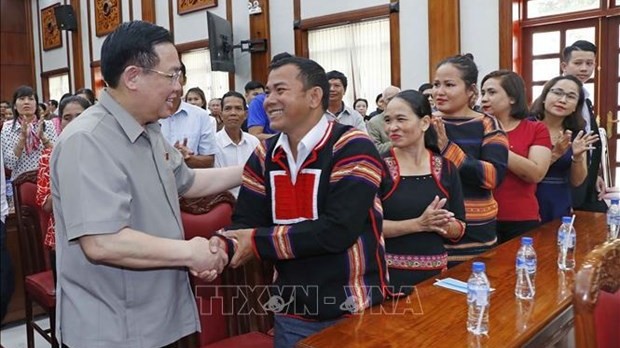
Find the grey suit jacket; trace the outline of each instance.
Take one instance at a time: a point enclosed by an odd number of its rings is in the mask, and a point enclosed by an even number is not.
[[[392,146],[392,144],[385,130],[385,124],[383,116],[383,113],[381,113],[376,115],[368,121],[366,125],[368,133],[379,152],[382,155],[389,152]]]

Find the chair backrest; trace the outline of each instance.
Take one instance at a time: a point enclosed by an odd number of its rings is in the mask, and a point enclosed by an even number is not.
[[[577,346],[590,348],[603,347],[617,347],[620,340],[620,332],[619,328],[620,316],[620,239],[603,243],[589,253],[583,263],[575,277],[573,303],[575,319],[575,335]]]
[[[25,276],[51,269],[50,268],[48,252],[43,244],[44,233],[46,232],[49,218],[49,214],[45,212],[36,204],[37,178],[37,170],[23,173],[13,180],[13,196],[19,234],[19,243],[23,273]]]
[[[186,240],[198,236],[211,238],[216,231],[230,225],[235,198],[230,193],[226,192],[218,195],[189,200],[181,198],[181,216]],[[227,319],[224,314],[224,296],[219,286],[222,285],[221,277],[210,283],[205,282],[196,277],[191,277],[202,329],[199,338],[199,346],[203,346],[229,337],[227,326]]]

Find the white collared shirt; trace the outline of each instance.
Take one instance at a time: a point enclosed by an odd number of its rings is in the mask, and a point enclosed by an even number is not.
[[[216,138],[217,150],[215,157],[214,167],[226,167],[244,165],[260,142],[255,136],[245,132],[241,132],[242,136],[240,142],[237,144],[233,142],[224,128],[216,133],[215,138]],[[238,197],[240,187],[238,186],[228,191],[236,197]]]
[[[582,109],[582,116],[585,122],[585,129],[586,133],[591,131],[591,126],[590,121],[591,123],[590,115],[590,111],[585,100],[589,98],[590,96],[589,91],[584,87],[583,89],[582,87],[584,94],[584,103]]]
[[[169,144],[173,145],[177,142],[182,143],[187,138],[187,147],[196,155],[213,155],[216,151],[215,137],[216,129],[216,123],[214,118],[210,116],[206,110],[188,103],[182,101],[176,113],[167,118],[159,120],[162,134]]]
[[[302,138],[297,147],[297,159],[294,158],[291,149],[288,137],[285,133],[281,133],[272,155],[273,156],[278,147],[282,147],[287,156],[292,183],[296,182],[297,175],[301,166],[311,152],[324,136],[329,124],[327,117],[323,116],[315,126]]]

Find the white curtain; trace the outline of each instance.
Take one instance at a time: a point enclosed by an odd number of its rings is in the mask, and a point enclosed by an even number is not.
[[[373,110],[375,97],[391,84],[390,47],[389,19],[385,18],[321,29],[312,30],[308,31],[308,41],[309,57],[319,63],[326,71],[337,70],[346,75],[348,80],[348,87],[344,99],[345,103],[352,107],[355,98],[366,98],[369,102],[369,112]]]
[[[207,99],[206,102],[213,98],[219,98],[229,90],[228,72],[210,71],[210,55],[208,49],[201,49],[180,54],[181,59],[185,66],[187,71],[187,81],[184,90],[185,92],[191,88],[196,87],[200,87],[205,93]]]

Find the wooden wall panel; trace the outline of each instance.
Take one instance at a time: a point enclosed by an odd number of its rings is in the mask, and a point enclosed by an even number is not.
[[[82,25],[83,21],[81,19],[81,0],[71,0],[71,5],[73,8],[75,14],[78,30],[70,33],[72,41],[73,67],[72,75],[74,79],[73,91],[86,87],[84,83],[84,63],[83,58],[82,35],[82,31],[84,28]]]
[[[267,50],[264,52],[251,53],[251,76],[252,80],[260,81],[263,83],[267,83],[268,71],[268,67],[271,60],[270,44],[271,38],[270,34],[269,15],[269,0],[264,0],[260,2],[262,13],[249,16],[250,35],[250,39],[256,39],[263,38],[267,39],[268,45]]]
[[[400,40],[400,26],[399,5],[398,1],[392,1],[391,5],[389,18],[390,26],[390,54],[391,76],[391,85],[401,87],[401,67]]]
[[[2,44],[2,49],[0,49],[0,99],[5,100],[10,100],[15,89],[21,85],[29,85],[35,87],[34,66],[34,57],[32,40],[31,35],[32,21],[30,13],[31,9],[31,0],[2,0],[0,3],[1,7],[0,12],[0,41]]]
[[[156,21],[155,0],[141,0],[142,12],[142,20],[147,21],[152,23],[156,23]]]
[[[460,0],[433,0],[428,2],[428,8],[429,12],[428,16],[429,36],[429,61],[430,81],[433,77],[436,65],[444,58],[461,53],[460,50],[460,12],[459,8],[460,4]]]

